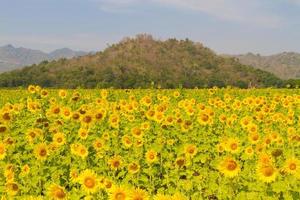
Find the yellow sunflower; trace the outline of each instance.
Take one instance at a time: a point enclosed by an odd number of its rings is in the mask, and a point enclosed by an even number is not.
[[[240,171],[240,167],[238,163],[233,158],[229,157],[226,158],[220,162],[218,168],[220,172],[224,174],[225,177],[230,177],[230,178],[234,177],[238,175]]]
[[[42,161],[47,159],[48,153],[48,147],[45,143],[41,143],[37,145],[36,145],[34,149],[34,152],[35,156],[38,160],[42,160]]]
[[[99,188],[99,181],[98,181],[96,173],[93,170],[87,169],[80,174],[79,180],[80,178],[81,187],[83,191],[89,194],[98,192]]]
[[[197,147],[193,144],[188,144],[187,146],[186,144],[185,150],[185,154],[189,157],[194,157],[197,153]]]
[[[120,187],[120,186],[118,187],[114,187],[111,192],[109,196],[109,200],[128,200],[129,198],[129,194],[127,190],[128,189],[123,188],[125,187]]]
[[[257,171],[258,179],[264,182],[269,183],[275,181],[278,173],[277,169],[271,164],[258,164],[257,167]]]
[[[290,158],[286,160],[285,163],[284,167],[284,171],[290,174],[297,175],[297,174],[300,175],[299,172],[300,174],[300,163],[299,159],[295,158]]]
[[[137,189],[133,189],[130,193],[129,198],[129,200],[149,200],[149,196],[147,192],[147,191],[144,190],[139,188],[135,188]]]
[[[148,150],[145,155],[145,156],[147,163],[151,164],[152,163],[156,162],[157,160],[157,152],[153,150]]]
[[[17,183],[13,182],[8,182],[10,183],[6,183],[5,187],[6,185],[6,189],[7,193],[9,196],[16,196],[19,191],[19,187]]]
[[[87,138],[89,134],[89,130],[88,130],[84,128],[80,128],[78,132],[78,134],[79,138],[84,140],[87,139]]]
[[[120,169],[122,166],[122,157],[120,156],[116,156],[112,157],[109,161],[109,162],[111,169],[116,170]]]
[[[135,173],[139,172],[140,168],[140,165],[138,163],[134,162],[133,162],[129,164],[128,167],[128,172],[132,174],[137,174]]]
[[[60,146],[65,144],[65,140],[66,142],[64,134],[60,132],[56,133],[53,135],[53,141],[55,144]]]
[[[6,156],[6,148],[4,143],[0,142],[0,160],[3,160]]]
[[[62,187],[56,184],[51,184],[48,189],[47,194],[50,199],[58,200],[61,199],[67,199],[67,194],[64,187]]]
[[[239,140],[235,138],[229,138],[226,142],[226,150],[232,153],[236,153],[239,152],[240,147],[239,146]]]
[[[8,127],[4,124],[0,124],[0,135],[6,133],[8,131]]]

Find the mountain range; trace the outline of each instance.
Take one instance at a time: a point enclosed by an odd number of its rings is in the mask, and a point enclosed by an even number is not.
[[[251,86],[261,87],[278,86],[282,85],[282,80],[271,73],[242,64],[235,58],[226,58],[218,55],[213,51],[202,44],[188,39],[182,40],[178,40],[173,38],[165,40],[158,40],[147,34],[141,34],[131,38],[126,38],[118,43],[111,45],[102,51],[96,53],[69,59],[62,59],[50,61],[45,61],[39,64],[0,74],[0,87],[9,87],[26,86],[30,84],[38,84],[45,87],[73,88],[80,87],[88,88],[101,87],[130,88],[148,88],[152,82],[164,88],[175,88],[180,86],[188,88],[199,87],[209,87],[216,86],[223,87],[229,85],[245,88]]]
[[[231,56],[237,58],[239,62],[243,64],[252,66],[272,73],[279,77],[283,79],[300,79],[300,53],[290,52],[284,52],[282,53],[276,54],[268,56],[262,56],[259,54],[248,53],[248,54],[235,55]]]
[[[87,52],[79,51],[74,51],[68,48],[66,48],[58,49],[49,53],[46,53],[42,51],[29,49],[21,47],[17,48],[11,45],[8,45],[0,47],[0,72],[8,71],[30,65],[34,64],[38,64],[43,61],[46,60],[48,61],[55,60],[62,58],[69,58],[86,55],[88,54]]]

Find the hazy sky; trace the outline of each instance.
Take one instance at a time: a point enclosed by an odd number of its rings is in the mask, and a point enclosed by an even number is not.
[[[67,47],[79,50],[101,50],[109,44],[117,42],[125,36],[133,36],[139,33],[149,33],[159,39],[165,39],[171,37],[175,37],[179,39],[189,38],[195,41],[200,42],[219,53],[229,53],[233,54],[251,52],[265,54],[271,54],[286,51],[295,51],[300,52],[300,0],[0,0],[0,46],[9,44],[48,51],[58,48]]]

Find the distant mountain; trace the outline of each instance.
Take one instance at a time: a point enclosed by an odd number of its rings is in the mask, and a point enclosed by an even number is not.
[[[242,55],[238,55],[232,56],[238,59],[242,64],[249,65],[272,73],[283,79],[300,79],[300,53],[290,52],[284,52],[282,53],[281,53],[269,56],[262,56],[258,54],[249,53],[247,54]]]
[[[35,64],[37,64],[45,60],[51,61],[52,60],[56,60],[62,58],[69,58],[86,55],[88,54],[87,52],[79,51],[74,51],[70,49],[66,48],[56,50],[48,54],[42,51],[23,48],[24,47],[16,48],[11,45],[5,45],[7,46],[0,47],[0,72],[8,71],[30,65]]]
[[[10,72],[4,73],[0,75],[0,87],[7,87],[26,86],[30,84],[38,84],[45,87],[76,88],[78,86],[87,88],[100,87],[131,88],[145,88],[150,86],[152,82],[159,85],[163,88],[175,88],[181,85],[186,88],[219,86],[220,87],[230,85],[245,88],[249,86],[263,87],[272,86],[280,86],[283,82],[273,74],[241,64],[233,58],[225,58],[217,55],[211,50],[200,43],[196,43],[188,39],[184,40],[170,39],[164,41],[153,39],[151,35],[140,34],[134,38],[127,38],[116,44],[111,45],[103,51],[92,55],[88,55],[70,59],[64,59],[48,62],[43,62],[39,64]]]

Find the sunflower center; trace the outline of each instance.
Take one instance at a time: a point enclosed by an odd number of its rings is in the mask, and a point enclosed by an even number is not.
[[[53,111],[54,114],[57,114],[61,111],[60,110],[59,108],[55,108]]]
[[[234,171],[237,167],[237,163],[234,161],[229,161],[227,165],[227,169],[230,171]]]
[[[120,166],[120,162],[118,161],[114,161],[113,164],[114,167],[116,168]]]
[[[154,154],[152,154],[148,157],[152,160],[155,158]]]
[[[6,131],[6,127],[2,126],[1,128],[0,126],[0,133],[2,133]]]
[[[12,183],[11,187],[13,191],[18,191],[19,189],[18,185],[14,183]]]
[[[116,192],[115,199],[118,200],[125,200],[126,196],[124,193],[120,192],[118,192],[117,194]]]
[[[98,119],[102,119],[103,115],[104,114],[99,113],[97,114],[96,115],[97,120]]]
[[[84,184],[85,186],[89,188],[93,188],[95,185],[96,184],[94,179],[89,177],[85,179]]]
[[[180,159],[176,161],[176,164],[179,166],[183,166],[185,162],[183,159]]]
[[[89,123],[93,120],[92,119],[90,116],[85,116],[84,118],[84,122]]]
[[[204,114],[203,114],[201,118],[202,120],[206,122],[207,120],[208,122],[209,117],[208,119],[208,115]]]
[[[295,163],[291,163],[289,166],[290,170],[296,170],[297,167]]]
[[[3,116],[3,119],[8,121],[9,120],[12,118],[10,117],[9,113],[5,113]]]
[[[66,194],[65,193],[62,189],[58,189],[55,193],[55,195],[58,199],[62,199],[65,198]]]
[[[62,138],[58,138],[57,141],[59,143],[63,142],[62,141]]]
[[[191,154],[192,154],[196,151],[192,148],[191,148],[187,151]]]
[[[236,150],[238,146],[236,143],[232,143],[231,146],[230,146],[232,150]]]
[[[268,166],[264,168],[263,171],[263,175],[267,177],[269,177],[273,175],[274,171],[273,167],[269,166]]]
[[[43,157],[44,155],[45,157],[47,153],[46,149],[41,149],[39,153],[39,155]]]

